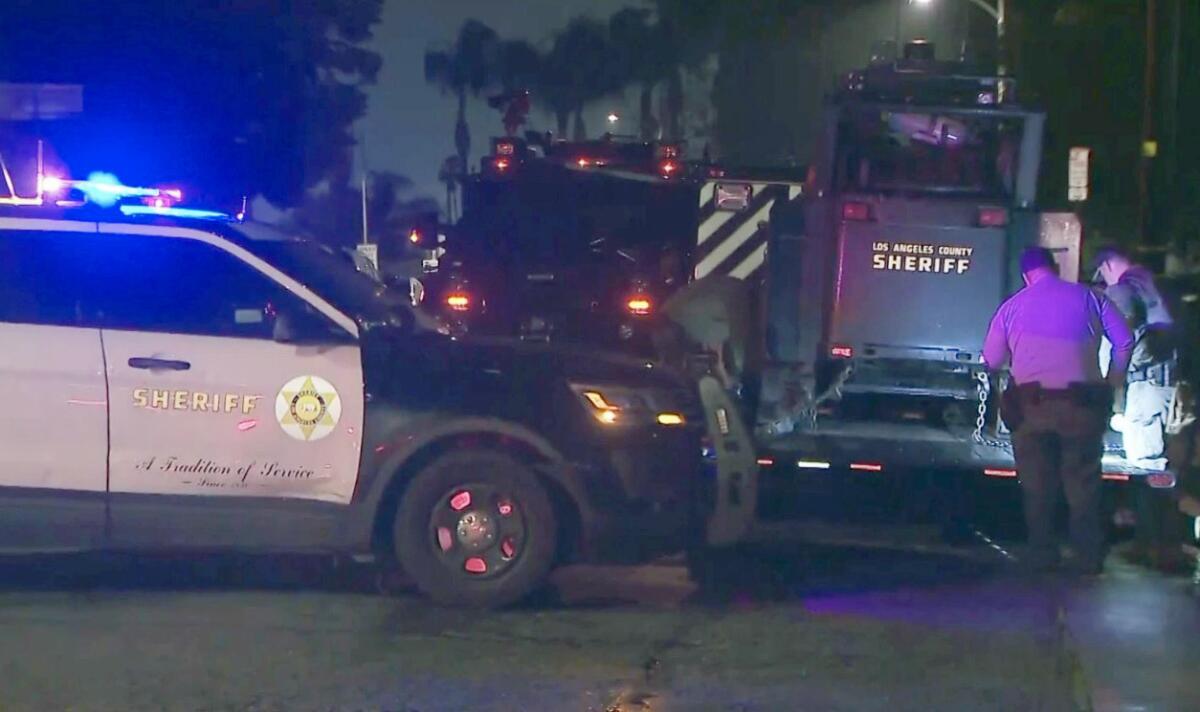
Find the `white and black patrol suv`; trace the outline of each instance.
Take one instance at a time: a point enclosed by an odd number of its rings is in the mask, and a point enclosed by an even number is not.
[[[0,209],[0,549],[7,551],[122,549],[300,551],[382,555],[395,559],[426,594],[443,603],[498,606],[519,599],[541,583],[555,564],[570,559],[632,559],[681,548],[692,528],[704,420],[692,387],[651,364],[516,342],[459,340],[419,327],[412,311],[391,297],[340,253],[251,224],[88,210]]]

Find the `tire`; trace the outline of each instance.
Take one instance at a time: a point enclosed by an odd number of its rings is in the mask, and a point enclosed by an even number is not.
[[[401,567],[423,593],[439,604],[462,607],[487,608],[509,605],[523,599],[545,582],[554,561],[557,544],[557,523],[552,503],[533,471],[507,455],[493,451],[477,450],[450,453],[435,460],[413,478],[400,502],[393,530],[394,547]]]

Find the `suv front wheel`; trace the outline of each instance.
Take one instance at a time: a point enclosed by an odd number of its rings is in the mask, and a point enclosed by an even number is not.
[[[552,566],[556,548],[556,521],[552,503],[533,471],[505,454],[489,451],[464,451],[445,454],[420,471],[409,485],[400,503],[393,530],[396,554],[405,572],[425,594],[440,604],[474,607],[496,607],[519,601],[544,582]]]

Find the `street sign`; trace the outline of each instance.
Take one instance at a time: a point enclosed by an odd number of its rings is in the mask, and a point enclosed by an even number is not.
[[[1082,202],[1087,200],[1089,196],[1089,180],[1090,158],[1091,149],[1084,147],[1072,147],[1069,153],[1068,180],[1068,201],[1073,202]]]
[[[79,85],[57,84],[21,84],[0,82],[0,121],[36,121],[68,118],[83,113],[83,87]]]
[[[361,244],[356,247],[357,252],[369,261],[376,270],[379,270],[378,244]]]

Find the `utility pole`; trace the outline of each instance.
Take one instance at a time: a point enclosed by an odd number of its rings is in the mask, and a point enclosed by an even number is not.
[[[1180,57],[1182,50],[1183,0],[1172,0],[1169,17],[1171,37],[1169,50],[1170,54],[1166,71],[1166,100],[1164,104],[1164,125],[1163,129],[1165,147],[1164,158],[1160,173],[1163,186],[1170,186],[1164,191],[1166,200],[1159,200],[1158,219],[1154,221],[1159,230],[1164,230],[1174,238],[1178,238],[1178,224],[1174,217],[1183,193],[1180,189],[1179,160],[1180,101]]]
[[[1157,0],[1146,0],[1145,52],[1143,98],[1142,135],[1141,153],[1138,170],[1138,187],[1139,193],[1138,216],[1138,239],[1141,244],[1148,244],[1152,239],[1150,219],[1151,214],[1150,175],[1154,157],[1157,153],[1154,118],[1157,68]]]

